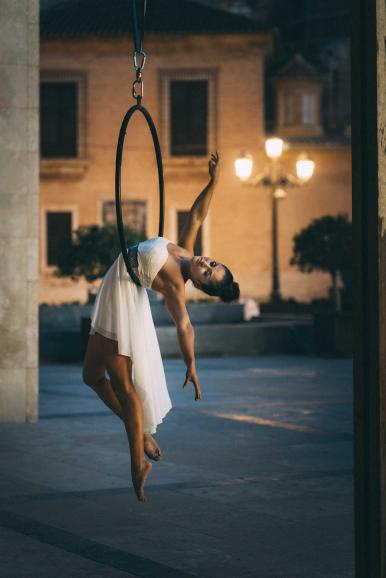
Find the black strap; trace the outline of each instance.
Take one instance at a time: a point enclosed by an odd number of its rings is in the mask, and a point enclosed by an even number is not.
[[[127,249],[128,258],[130,265],[130,270],[128,270],[128,272],[130,276],[133,281],[137,286],[141,286],[141,283],[137,274],[138,270],[138,244],[131,246]]]
[[[142,45],[144,34],[144,22],[146,11],[146,0],[131,0],[131,6],[132,26],[134,41],[134,48],[136,53],[142,53]]]

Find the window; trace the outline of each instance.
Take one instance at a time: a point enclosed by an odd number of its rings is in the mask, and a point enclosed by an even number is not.
[[[316,123],[316,100],[314,94],[302,94],[303,98],[302,103],[303,104],[302,111],[302,120],[303,124],[311,124],[311,125]]]
[[[285,93],[284,98],[284,124],[289,125],[296,124],[296,100],[296,95],[292,93]]]
[[[313,125],[317,123],[316,114],[316,95],[311,93],[302,93],[288,92],[284,94],[284,125]]]
[[[172,80],[170,83],[170,115],[170,152],[172,156],[206,156],[208,151],[208,80]]]
[[[178,166],[185,163],[190,159],[194,162],[201,164],[209,152],[216,149],[216,104],[217,82],[217,69],[213,68],[201,69],[186,69],[160,70],[160,80],[162,101],[161,116],[161,135],[163,150],[166,155],[166,162],[170,162],[172,166]]]
[[[124,200],[121,202],[123,223],[133,230],[134,233],[146,233],[146,225],[147,207],[145,201],[137,200]],[[116,225],[116,214],[115,201],[107,201],[103,203],[103,213],[102,217],[104,225],[111,224]]]
[[[73,158],[78,156],[78,133],[77,129],[78,121],[78,86],[77,82],[56,82],[42,82],[40,86],[40,146],[42,158]]]
[[[187,220],[190,211],[178,211],[177,216],[178,236],[179,240],[184,226]],[[198,232],[197,238],[194,247],[194,255],[202,255],[202,226]]]
[[[58,256],[63,247],[67,244],[71,244],[72,228],[72,212],[46,212],[46,219],[47,259],[47,265],[52,266],[56,265],[58,260]]]

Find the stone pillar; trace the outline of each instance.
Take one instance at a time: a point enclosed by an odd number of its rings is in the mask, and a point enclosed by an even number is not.
[[[355,300],[354,412],[355,424],[354,446],[355,452],[355,578],[386,578],[386,107],[386,56],[385,52],[386,24],[385,0],[353,0],[352,73],[352,125],[354,260]]]
[[[37,300],[38,266],[39,204],[38,171],[38,71],[39,49],[38,24],[39,0],[0,0],[0,315],[0,422],[33,421],[37,419],[38,379],[38,305]]]
[[[378,201],[379,223],[378,231],[379,239],[379,325],[379,366],[380,378],[379,382],[380,414],[380,488],[381,520],[380,542],[381,556],[381,578],[386,578],[386,5],[385,0],[377,0],[377,124],[378,158]]]

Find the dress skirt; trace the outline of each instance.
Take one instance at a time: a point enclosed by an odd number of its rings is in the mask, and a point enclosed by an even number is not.
[[[99,333],[108,338],[118,341],[118,354],[131,357],[133,369],[133,382],[142,404],[144,415],[144,433],[155,433],[157,427],[162,421],[172,406],[167,387],[161,355],[150,306],[148,295],[146,289],[133,283],[127,271],[121,254],[106,273],[99,288],[91,315],[91,327],[90,334]]]

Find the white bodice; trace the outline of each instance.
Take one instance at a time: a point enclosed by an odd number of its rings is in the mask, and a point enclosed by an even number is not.
[[[154,279],[166,261],[169,254],[167,248],[167,246],[171,241],[163,237],[154,237],[142,242],[138,244],[138,276],[143,288],[150,288]]]

